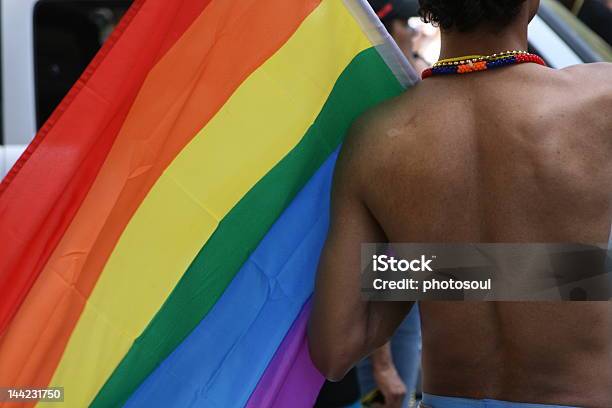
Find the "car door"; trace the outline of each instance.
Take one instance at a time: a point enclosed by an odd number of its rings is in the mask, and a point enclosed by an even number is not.
[[[132,2],[132,0],[0,0],[0,67],[2,78],[0,82],[1,105],[0,124],[0,178],[4,175],[18,158],[36,133],[78,78]]]

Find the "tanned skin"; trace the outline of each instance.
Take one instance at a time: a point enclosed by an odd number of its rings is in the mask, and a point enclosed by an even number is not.
[[[331,226],[318,271],[313,314],[309,326],[310,353],[316,365],[329,379],[339,380],[356,362],[387,342],[411,308],[411,302],[363,302],[360,295],[360,244],[364,242],[461,242],[524,243],[531,242],[600,243],[608,241],[612,209],[612,65],[594,64],[555,70],[533,64],[522,64],[481,73],[429,78],[398,97],[372,110],[354,124],[338,160],[332,195]],[[435,395],[602,408],[612,407],[612,302],[519,303],[485,302],[421,302],[424,391]],[[485,27],[469,33],[443,32],[442,58],[527,48],[527,25],[539,2],[528,0],[518,18],[497,34]]]

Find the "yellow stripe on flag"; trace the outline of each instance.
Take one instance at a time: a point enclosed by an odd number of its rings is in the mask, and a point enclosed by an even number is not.
[[[246,80],[218,113],[183,150],[159,179],[126,228],[108,262],[71,337],[51,385],[64,387],[67,406],[82,407],[89,403],[166,299],[200,249],[215,230],[219,222],[247,192],[297,144],[317,117],[340,74],[358,53],[372,46],[340,0],[324,0],[281,49]]]

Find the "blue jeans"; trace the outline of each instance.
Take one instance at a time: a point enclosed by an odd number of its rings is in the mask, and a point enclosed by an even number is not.
[[[421,405],[422,408],[573,408],[571,407],[555,405],[537,404],[511,402],[488,399],[482,399],[480,400],[464,398],[448,397],[437,396],[423,393]]]
[[[407,394],[402,406],[404,408],[409,408],[410,397],[414,395],[416,389],[420,365],[421,345],[420,319],[418,307],[416,303],[411,311],[399,327],[392,338],[391,343],[391,349],[393,360],[399,375],[406,386]],[[373,376],[370,358],[366,358],[357,365],[359,385],[362,396],[377,388]]]

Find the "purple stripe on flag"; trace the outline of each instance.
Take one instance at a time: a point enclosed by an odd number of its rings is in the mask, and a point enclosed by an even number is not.
[[[296,408],[309,408],[313,406],[324,380],[324,378],[312,363],[309,352],[306,334],[308,320],[311,308],[310,299],[304,306],[271,361],[246,405],[247,408],[282,408],[290,406]]]

